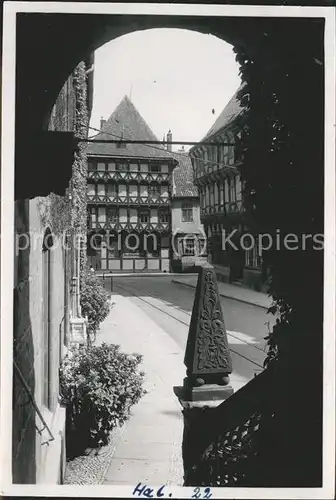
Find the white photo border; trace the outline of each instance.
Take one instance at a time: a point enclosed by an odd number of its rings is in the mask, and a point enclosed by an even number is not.
[[[335,276],[335,125],[335,10],[331,7],[257,6],[243,5],[168,4],[53,2],[14,2],[4,2],[3,20],[2,115],[1,188],[1,387],[0,412],[0,494],[15,496],[88,497],[130,497],[136,484],[127,486],[18,485],[11,482],[12,369],[14,234],[14,149],[15,101],[15,60],[16,14],[22,12],[38,13],[133,14],[204,16],[262,17],[325,17],[325,207],[324,326],[323,461],[323,488],[212,488],[212,498],[334,498],[335,462]],[[195,488],[171,486],[172,498],[191,498]],[[12,241],[13,245],[3,244]]]

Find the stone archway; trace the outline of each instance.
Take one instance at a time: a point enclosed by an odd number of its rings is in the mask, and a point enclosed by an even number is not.
[[[17,158],[16,169],[16,178],[22,182],[25,174],[27,163],[30,167],[29,174],[33,179],[35,164],[32,160],[34,155],[50,157],[49,143],[43,150],[40,138],[52,106],[63,83],[79,61],[89,57],[90,52],[106,42],[130,32],[154,28],[182,28],[212,34],[241,49],[247,56],[252,58],[260,70],[259,81],[275,79],[279,69],[303,65],[305,75],[311,64],[323,65],[323,19],[242,18],[168,17],[155,16],[37,15],[26,14],[18,18],[17,66],[18,72],[16,130],[16,148],[24,152],[23,158]],[[319,372],[318,348],[313,363],[305,373],[310,376],[305,395],[310,390],[309,398],[315,401],[314,408],[310,408],[306,401],[307,415],[305,426],[310,432],[309,436],[315,440],[314,450],[319,448],[318,424],[320,402],[318,398],[322,376]],[[323,76],[319,77],[320,88],[306,79],[301,86],[291,78],[289,82],[288,93],[300,93],[300,100],[307,100],[307,111],[309,107],[309,100],[314,95],[318,106],[323,100]],[[296,439],[296,456],[309,455],[309,447],[305,442],[306,437],[302,431],[300,439]],[[289,380],[288,387],[292,384],[290,392],[293,404],[296,396],[302,392],[302,376],[299,383],[297,379]],[[293,415],[291,435],[294,439],[298,426],[299,417]],[[317,454],[315,459],[305,468],[318,475],[314,469],[319,458]],[[317,296],[306,288],[304,297],[312,299]],[[26,145],[30,145],[32,158],[26,158]],[[319,179],[324,175],[318,163],[318,175]],[[32,191],[25,197],[32,197],[40,193]],[[315,302],[314,307],[320,311],[322,304]],[[49,186],[43,186],[44,193],[48,193]],[[305,120],[309,115],[300,117],[301,122]],[[320,267],[316,266],[316,274],[320,273]],[[309,428],[309,423],[314,423],[314,429]],[[287,26],[284,32],[284,20]],[[318,88],[317,96],[313,93]]]

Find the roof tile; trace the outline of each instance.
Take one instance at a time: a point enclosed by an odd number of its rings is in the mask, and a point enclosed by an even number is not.
[[[193,179],[193,169],[190,157],[188,152],[182,153],[172,152],[171,155],[179,162],[173,171],[173,190],[172,194],[173,198],[182,197],[197,197],[199,196],[197,187],[195,185]]]
[[[103,126],[102,130],[91,139],[96,140],[108,140],[115,139],[151,141],[157,141],[157,138],[129,98],[126,95]],[[91,142],[88,147],[88,154],[104,156],[124,157],[157,158],[170,158],[171,156],[162,145],[128,144],[124,147],[120,147],[115,143],[97,143]]]

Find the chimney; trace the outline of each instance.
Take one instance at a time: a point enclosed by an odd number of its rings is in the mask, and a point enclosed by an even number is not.
[[[170,153],[172,150],[172,143],[171,145],[172,139],[172,134],[170,128],[167,134],[167,149]]]
[[[100,124],[100,129],[101,131],[104,125],[105,125],[106,121],[106,120],[102,118],[104,117],[101,117]]]

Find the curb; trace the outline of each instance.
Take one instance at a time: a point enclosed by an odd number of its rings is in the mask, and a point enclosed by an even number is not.
[[[266,306],[250,301],[243,299],[238,298],[224,293],[219,292],[219,295],[223,297],[250,305],[251,305],[267,310],[271,306]],[[184,283],[176,280],[173,280],[170,282],[191,288],[195,289],[197,287],[193,285],[188,283]]]

